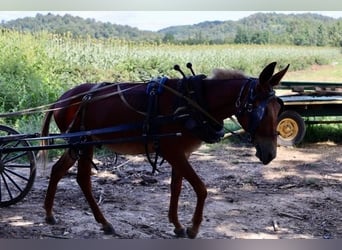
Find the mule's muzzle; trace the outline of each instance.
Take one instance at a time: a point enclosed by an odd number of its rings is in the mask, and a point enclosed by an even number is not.
[[[268,148],[262,145],[258,144],[255,145],[256,150],[256,154],[255,154],[258,159],[265,165],[269,164],[276,156],[276,150],[272,149],[271,150]]]

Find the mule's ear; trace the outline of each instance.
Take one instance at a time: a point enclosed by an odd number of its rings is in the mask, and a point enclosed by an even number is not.
[[[287,71],[290,65],[289,63],[287,66],[287,67],[277,73],[271,77],[270,82],[269,80],[269,84],[272,86],[275,86],[279,84],[281,80]]]
[[[271,63],[265,67],[261,73],[260,72],[259,78],[259,82],[263,84],[269,81],[271,78],[274,72],[276,64],[276,62],[273,62]]]

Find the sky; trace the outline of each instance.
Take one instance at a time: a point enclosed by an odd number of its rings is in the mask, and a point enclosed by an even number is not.
[[[0,11],[0,21],[8,21],[29,16],[33,17],[38,13],[44,14],[51,13],[61,15],[68,14],[85,18],[92,18],[98,21],[109,22],[116,24],[127,25],[138,28],[141,30],[147,30],[156,31],[171,26],[194,24],[205,21],[225,21],[230,20],[235,21],[255,13],[257,11]],[[336,18],[342,18],[342,11],[311,11],[310,13],[315,13]],[[292,13],[308,13],[307,11],[264,11],[267,12],[272,12],[289,14]]]

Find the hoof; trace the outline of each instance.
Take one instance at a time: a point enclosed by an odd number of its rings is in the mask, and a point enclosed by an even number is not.
[[[198,234],[198,230],[195,230],[191,228],[187,228],[187,231],[186,232],[189,238],[192,239],[196,238],[197,234]]]
[[[54,216],[46,216],[45,220],[47,224],[54,225],[57,223],[57,222]]]
[[[103,225],[102,230],[103,230],[105,235],[110,235],[115,234],[115,231],[113,227],[110,223],[106,223],[108,224]]]
[[[174,232],[177,237],[183,238],[187,237],[187,234],[185,229],[183,228],[176,228],[175,227]]]

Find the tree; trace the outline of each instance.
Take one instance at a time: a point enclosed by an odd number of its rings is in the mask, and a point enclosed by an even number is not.
[[[162,38],[163,43],[173,43],[175,42],[175,38],[173,34],[171,33],[166,33],[163,38],[163,40]]]
[[[240,27],[239,27],[236,34],[234,41],[234,43],[241,44],[248,44],[250,43],[249,38],[249,36],[247,30]]]
[[[251,36],[250,43],[255,44],[268,44],[269,42],[269,32],[267,31],[259,31],[261,32],[256,32]]]
[[[317,29],[317,40],[316,45],[319,46],[323,46],[327,45],[327,31],[325,27],[321,24],[320,24]]]

